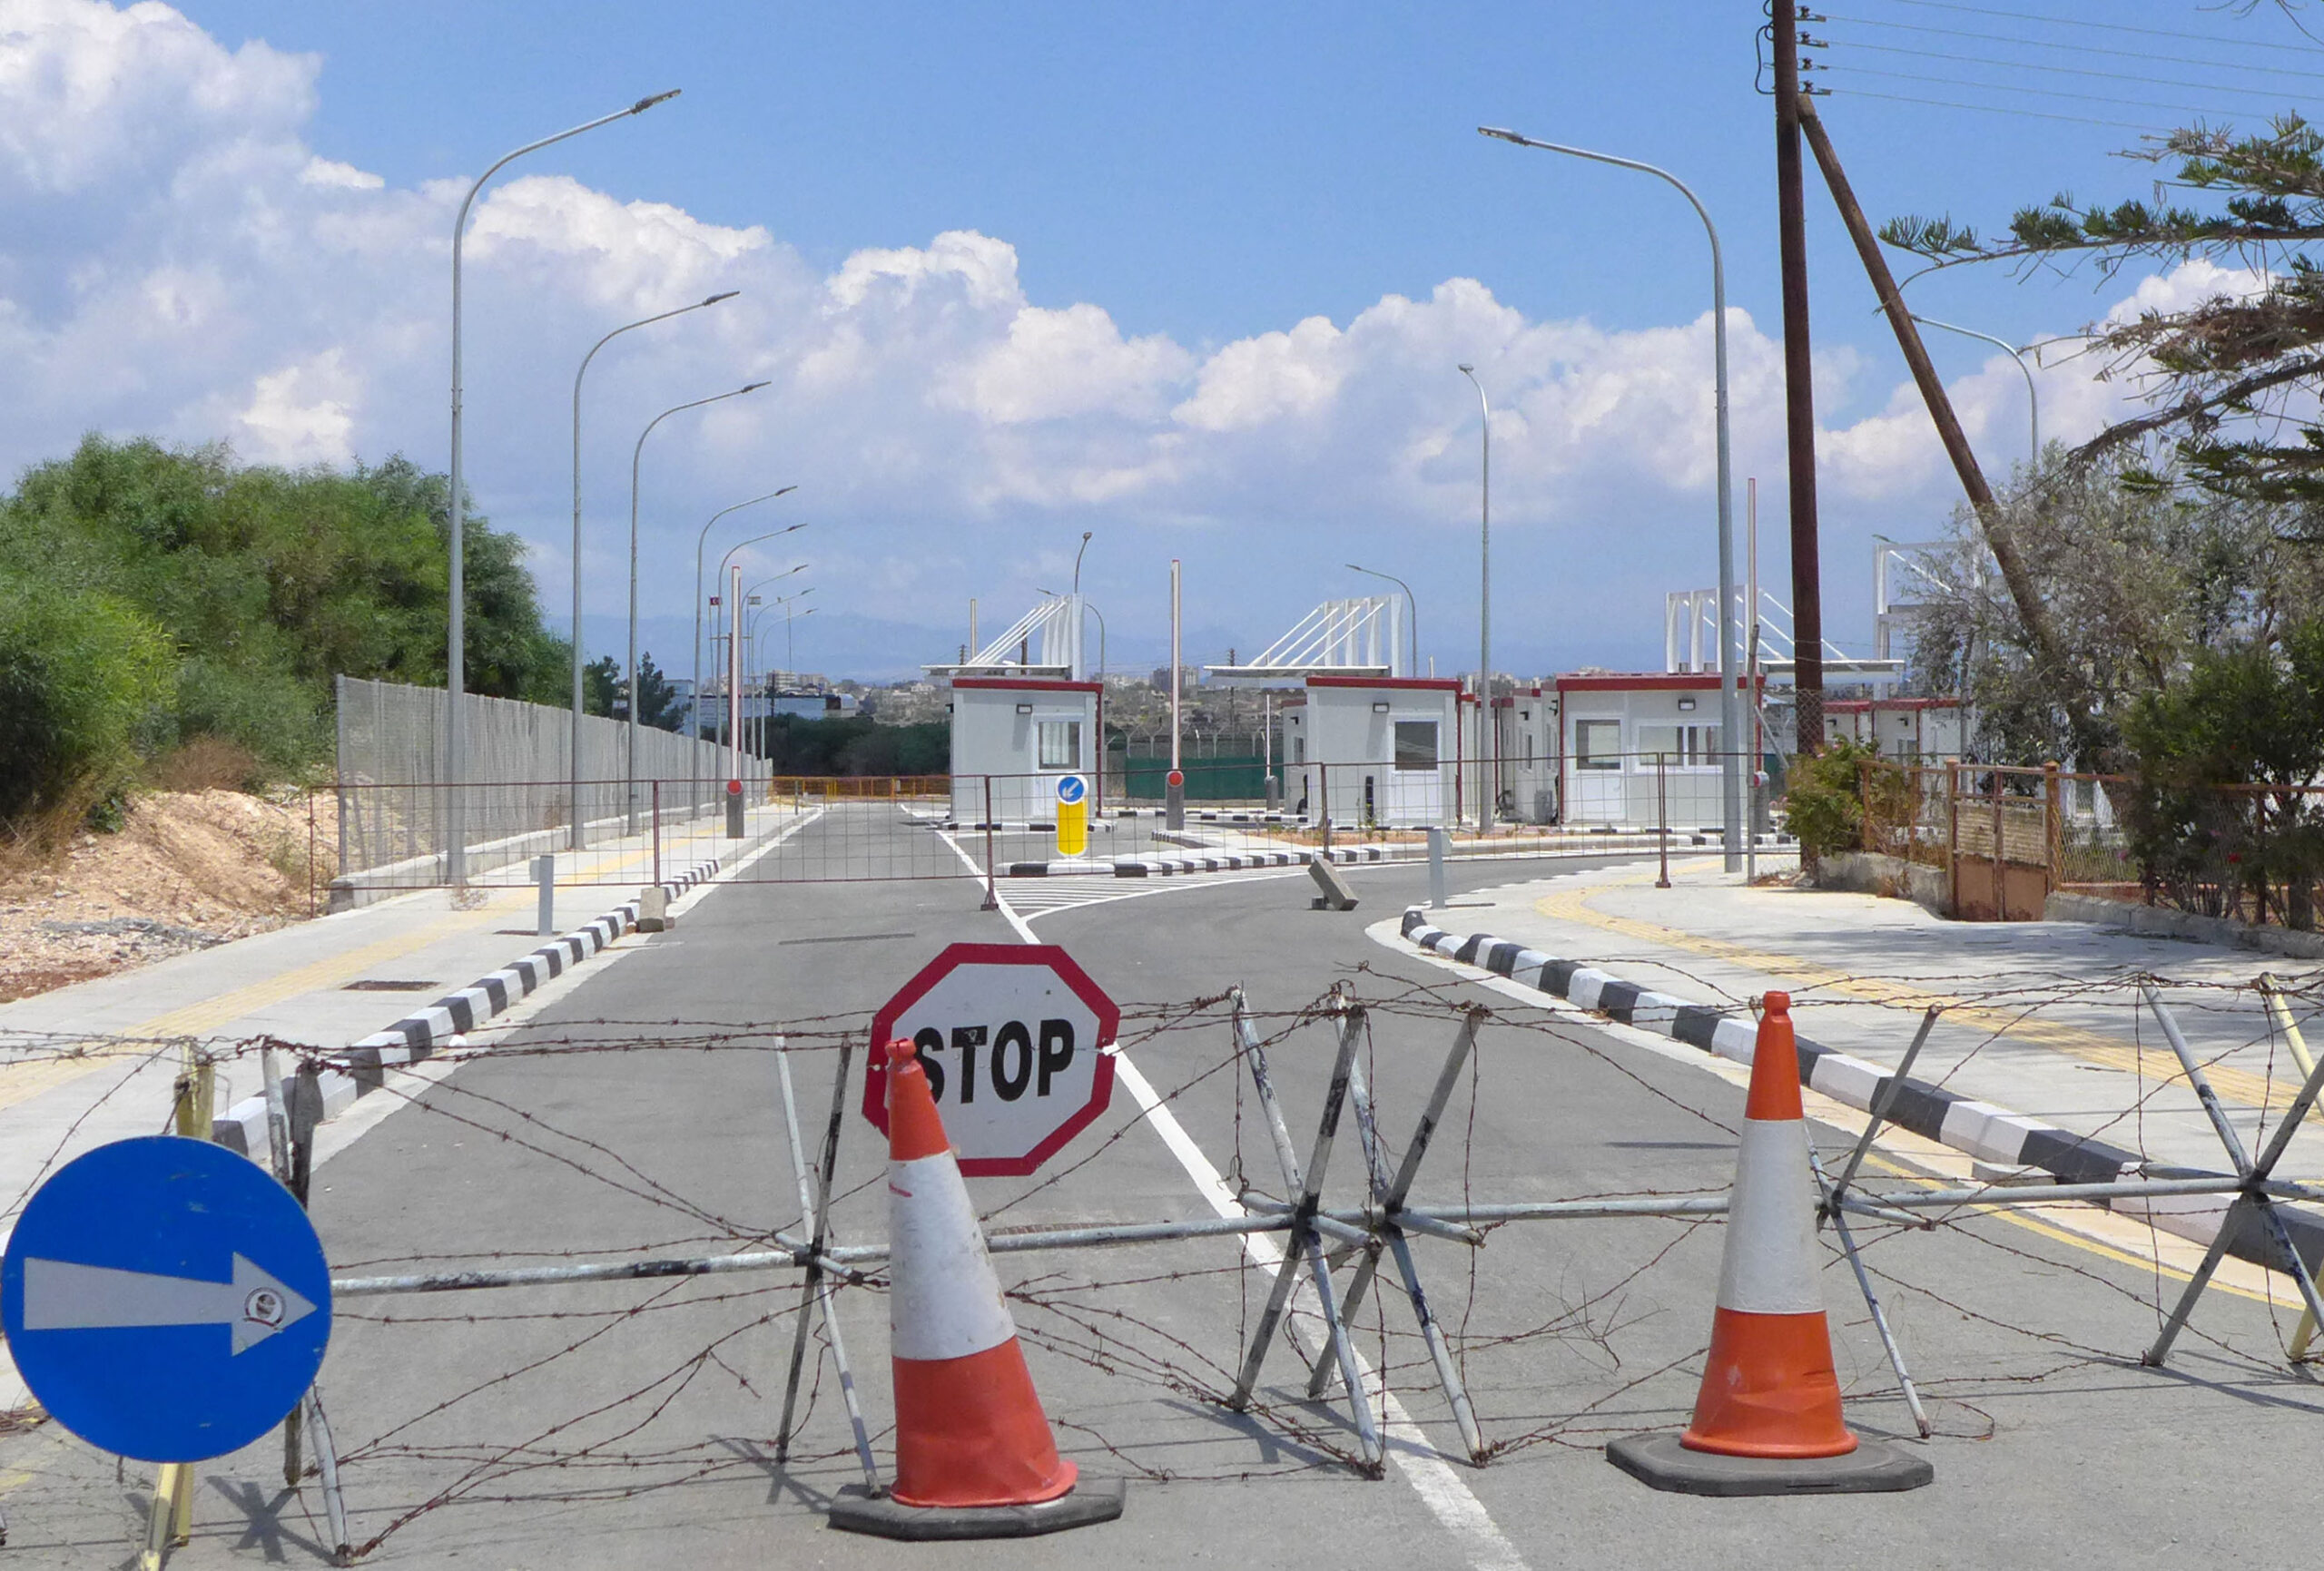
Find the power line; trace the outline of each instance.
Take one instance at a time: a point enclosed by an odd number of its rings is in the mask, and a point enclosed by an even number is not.
[[[1946,101],[1852,88],[1837,90],[1851,97],[1920,105],[1948,108],[2124,130],[2146,133],[2164,133],[2171,128],[2166,126],[2122,122],[2011,107]]]
[[[2232,120],[2240,112],[2205,106],[2123,98],[2115,94],[2073,93],[2066,90],[1894,72],[1852,65],[1830,68],[1832,73],[1919,83],[1964,87],[1989,92],[2018,93],[2127,107],[2155,109]]]
[[[1961,4],[1955,0],[1891,0],[1895,4],[1948,12],[1995,17],[2014,22],[2081,28],[2206,44],[2229,47],[2260,47],[2309,54],[2324,53],[2324,47],[2314,44],[2260,44],[2257,41],[2234,39],[2213,34],[2201,34],[2059,16]]]
[[[2149,86],[2179,86],[2283,101],[2287,99],[2314,101],[2324,95],[2295,93],[2274,88],[2242,88],[2226,84],[2170,78],[2158,78],[2121,72],[2015,61],[1856,42],[1844,45],[1849,49],[2025,71],[2132,83]]]
[[[2234,62],[2191,59],[2181,54],[2116,48],[2080,41],[2069,43],[1961,29],[1938,27],[1835,15],[1827,16],[1829,22],[1938,36],[1974,40],[2022,47],[2069,51],[2081,55],[2099,55],[2236,71],[2240,73],[2284,75],[2324,81],[2324,73]],[[2273,50],[2274,45],[2254,45]]]

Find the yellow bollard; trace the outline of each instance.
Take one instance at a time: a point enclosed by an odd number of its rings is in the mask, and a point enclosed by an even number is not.
[[[159,1468],[144,1546],[139,1556],[139,1571],[161,1571],[168,1548],[190,1543],[193,1473],[192,1464],[164,1463]],[[190,1039],[182,1045],[183,1068],[174,1083],[172,1120],[175,1133],[184,1138],[210,1140],[214,1116],[215,1069],[211,1055]]]

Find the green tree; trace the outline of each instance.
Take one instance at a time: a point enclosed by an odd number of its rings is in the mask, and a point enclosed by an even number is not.
[[[332,678],[340,673],[428,685],[442,684],[448,577],[447,484],[402,458],[350,473],[237,466],[222,446],[184,448],[90,436],[66,458],[33,466],[0,505],[0,561],[44,594],[100,596],[143,617],[180,657],[176,682],[162,716],[140,732],[150,748],[210,732],[240,743],[278,775],[320,768],[330,755]],[[545,632],[519,542],[471,517],[468,525],[468,678],[472,691],[557,702],[569,680],[566,645]]]
[[[2247,641],[2268,646],[2324,601],[2324,563],[2313,548],[2288,541],[2290,504],[2148,482],[2139,460],[2117,451],[2016,475],[1995,498],[2048,610],[2057,658],[2045,658],[1985,554],[1980,523],[1965,506],[1955,511],[1950,545],[1925,559],[1915,586],[1925,604],[1915,623],[1913,679],[1925,692],[1965,693],[1978,720],[1975,751],[1989,759],[2031,764],[2059,758],[2086,769],[2126,770],[2122,724],[2131,706],[2171,680],[2198,651]],[[2068,691],[2080,692],[2087,706],[2092,752],[2081,752],[2064,715]]]
[[[2324,772],[2324,618],[2297,624],[2272,644],[2250,640],[2221,649],[2197,651],[2184,671],[2134,704],[2124,731],[2138,761],[2125,823],[2148,889],[2182,908],[2216,915],[2240,913],[2248,898],[2255,919],[2265,921],[2272,906],[2290,927],[2314,928],[2313,884],[2324,869],[2324,818],[2303,790]]]
[[[103,804],[125,787],[138,760],[138,742],[164,710],[171,694],[174,662],[169,641],[159,626],[118,599],[98,594],[65,592],[13,574],[0,576],[0,820],[20,821],[44,811],[83,810]]]
[[[644,725],[670,731],[679,731],[684,725],[685,704],[676,687],[656,665],[648,652],[641,654],[638,668],[638,701],[641,722]]]
[[[584,706],[586,713],[611,718],[615,714],[617,705],[625,708],[625,689],[622,682],[619,663],[610,654],[585,664],[583,671]]]

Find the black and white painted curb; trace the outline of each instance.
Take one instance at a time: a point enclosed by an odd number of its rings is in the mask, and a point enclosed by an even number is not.
[[[1318,859],[1343,865],[1410,859],[1396,854],[1402,848],[1363,846],[1318,849],[1222,851],[1168,856],[1102,859],[1074,859],[1007,863],[998,870],[1003,878],[1032,878],[1081,876],[1142,878],[1306,865]]]
[[[2213,1176],[2205,1170],[2156,1165],[2130,1151],[1916,1079],[1898,1079],[1883,1067],[1797,1036],[1802,1085],[1867,1114],[1895,1080],[1886,1121],[2000,1168],[2037,1171],[2062,1183],[2107,1183],[2123,1179]],[[1561,959],[1489,934],[1455,935],[1429,923],[1427,908],[1414,907],[1403,914],[1401,935],[1423,951],[1479,968],[1631,1026],[1746,1065],[1752,1062],[1758,1028],[1748,1015],[1691,1003],[1632,984],[1581,962]],[[2159,1229],[2208,1246],[2215,1237],[2231,1195],[2116,1201],[2109,1208],[2147,1220]],[[2324,1217],[2290,1206],[2277,1207],[2297,1248],[2312,1271],[2324,1263]],[[2230,1248],[2240,1258],[2273,1267],[2278,1259],[2255,1216]]]
[[[424,1062],[437,1047],[493,1018],[547,983],[596,955],[635,927],[639,902],[635,898],[386,1027],[326,1059],[337,1065],[317,1075],[320,1121],[334,1118],[382,1083],[385,1069]],[[265,1152],[267,1107],[263,1095],[241,1099],[213,1122],[212,1139],[250,1157]],[[671,898],[716,876],[723,860],[714,859],[665,882],[661,887]]]

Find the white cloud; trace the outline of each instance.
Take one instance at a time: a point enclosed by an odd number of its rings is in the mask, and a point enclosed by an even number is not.
[[[247,457],[259,461],[295,466],[314,464],[346,465],[356,456],[350,440],[357,422],[351,406],[359,387],[338,349],[330,349],[306,361],[258,377],[251,403],[237,415],[234,446]]]
[[[1316,545],[1433,559],[1472,529],[1476,499],[1476,394],[1453,368],[1469,361],[1492,396],[1495,521],[1540,562],[1671,587],[1708,575],[1701,526],[1714,476],[1711,318],[1632,330],[1523,317],[1475,279],[1450,279],[1421,299],[1391,293],[1341,324],[1318,315],[1198,352],[1164,334],[1128,335],[1101,303],[1029,299],[1009,241],[966,229],[855,252],[824,274],[763,228],[712,224],[666,203],[619,201],[557,173],[547,157],[480,201],[467,247],[468,480],[487,512],[551,544],[543,574],[565,571],[572,374],[585,350],[612,327],[731,288],[740,298],[622,338],[594,363],[584,404],[585,573],[604,585],[627,559],[618,530],[635,435],[660,409],[755,378],[765,391],[664,423],[641,462],[649,561],[689,560],[698,521],[737,497],[798,481],[797,508],[826,521],[826,561],[850,560],[876,615],[928,617],[970,593],[1029,594],[1051,536],[1101,524],[1155,558],[1208,541],[1223,600],[1208,614],[1248,616],[1256,633],[1320,596]],[[306,144],[321,64],[252,44],[229,50],[168,6],[84,0],[0,0],[0,197],[16,215],[0,239],[0,457],[11,469],[62,452],[88,427],[196,442],[228,437],[246,457],[286,463],[375,461],[398,449],[438,465],[446,447],[449,228],[468,176],[399,189]],[[1822,433],[1827,491],[1842,510],[1944,514],[1952,481],[1910,384],[1868,393],[1865,356],[1839,343],[1818,355],[1819,407],[1878,407]],[[1781,348],[1745,309],[1728,313],[1737,476],[1782,474]],[[2023,383],[1999,356],[1952,385],[1972,441],[2004,460],[2022,451]],[[2125,396],[2070,358],[2041,370],[2045,435],[2086,437]],[[2192,263],[2136,286],[2118,313],[2251,286],[2252,278]],[[1566,614],[1583,620],[1632,614],[1599,596]],[[684,604],[675,574],[648,586],[648,603]]]

